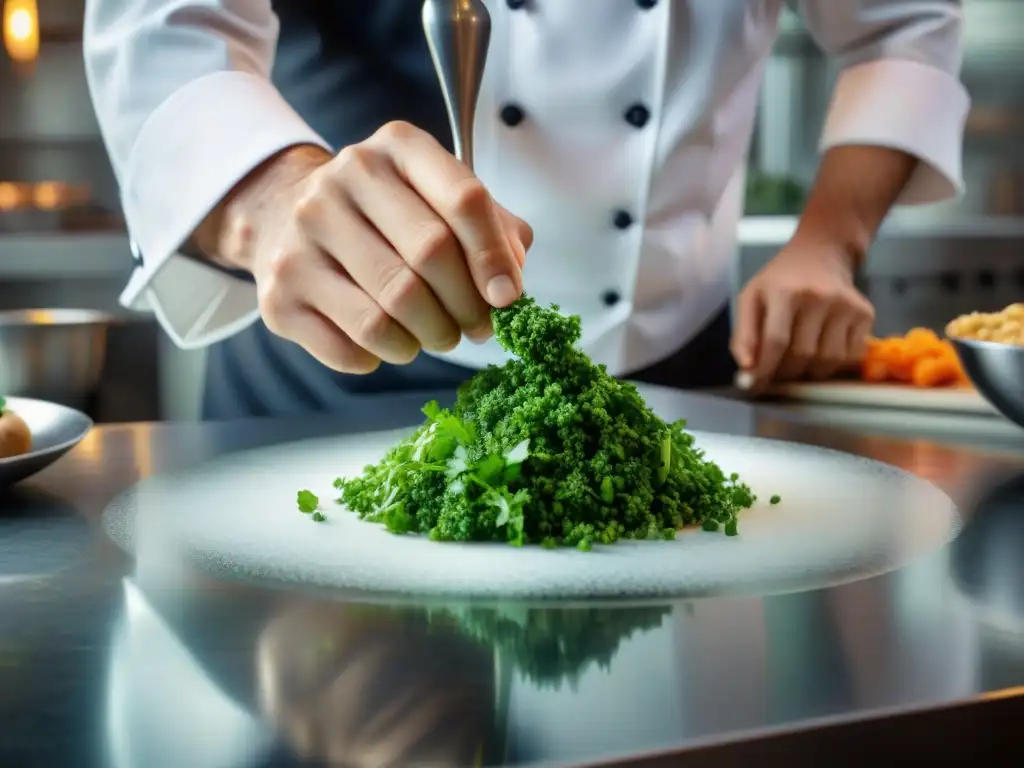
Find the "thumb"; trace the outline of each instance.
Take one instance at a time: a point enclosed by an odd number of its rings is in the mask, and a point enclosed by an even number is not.
[[[534,237],[532,228],[524,221],[510,212],[498,203],[497,207],[500,219],[513,252],[521,269],[525,262],[527,252],[533,244]]]
[[[730,344],[730,349],[738,366],[742,370],[751,370],[756,366],[758,341],[764,310],[763,300],[760,291],[755,287],[749,286],[740,293],[737,309],[736,326]]]

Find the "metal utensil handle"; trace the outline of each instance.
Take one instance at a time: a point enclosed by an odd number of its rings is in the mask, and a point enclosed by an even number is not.
[[[473,168],[473,135],[476,109],[490,41],[491,25],[490,15],[482,0],[425,0],[422,15],[423,24],[432,60],[440,82],[452,130],[455,155],[469,167]]]

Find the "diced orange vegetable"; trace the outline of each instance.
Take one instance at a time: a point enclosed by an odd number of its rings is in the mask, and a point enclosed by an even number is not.
[[[956,383],[958,376],[957,366],[948,359],[941,357],[927,357],[918,360],[914,367],[912,382],[915,386],[929,388],[950,385]]]
[[[929,388],[934,387],[967,385],[969,381],[961,366],[955,350],[949,342],[939,337],[934,331],[924,328],[914,328],[901,337],[875,338],[869,339],[865,356],[861,365],[861,377],[863,381],[876,382],[893,381]]]
[[[862,364],[862,378],[867,381],[878,382],[883,382],[889,380],[889,372],[884,362],[876,358],[866,358]]]

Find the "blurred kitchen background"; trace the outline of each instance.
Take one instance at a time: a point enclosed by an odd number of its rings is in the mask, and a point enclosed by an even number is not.
[[[103,311],[112,317],[96,385],[69,397],[100,421],[195,418],[204,355],[177,351],[163,338],[152,318],[125,313],[116,302],[132,264],[114,182],[89,101],[82,64],[81,33],[84,0],[3,0],[4,44],[0,57],[0,310],[73,308]],[[941,329],[952,316],[971,310],[993,310],[1024,297],[1024,0],[966,0],[967,38],[964,78],[975,102],[968,122],[965,165],[969,191],[961,201],[892,215],[869,259],[863,285],[878,309],[878,333],[902,332],[916,324]],[[741,229],[740,280],[750,276],[787,238],[815,168],[817,143],[834,74],[793,13],[786,13],[781,38],[767,70],[757,129],[751,149],[747,216]],[[10,388],[11,352],[11,332],[0,323],[0,382]],[[95,344],[95,334],[70,343]]]

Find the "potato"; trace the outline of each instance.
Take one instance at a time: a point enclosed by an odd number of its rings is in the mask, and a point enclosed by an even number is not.
[[[29,427],[21,417],[9,410],[4,410],[0,415],[0,459],[18,456],[29,452],[32,447],[32,437]]]

